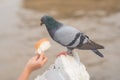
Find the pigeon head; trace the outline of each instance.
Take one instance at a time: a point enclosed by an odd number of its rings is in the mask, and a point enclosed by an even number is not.
[[[53,18],[50,16],[45,15],[45,17],[44,15],[41,19],[41,27],[44,23],[45,25],[47,28],[47,29],[51,29],[56,28],[62,26],[62,23],[61,23],[57,21]]]
[[[45,15],[41,18],[41,27],[43,24],[47,24],[48,21],[49,23],[49,19],[51,22],[52,18],[52,17]]]

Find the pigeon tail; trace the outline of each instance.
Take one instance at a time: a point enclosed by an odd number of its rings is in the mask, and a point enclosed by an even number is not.
[[[91,50],[89,49],[94,50],[99,49],[103,49],[105,48],[101,45],[94,42],[90,40],[89,42],[81,44],[77,46],[78,49],[87,50]]]
[[[92,50],[94,53],[101,57],[104,57],[104,55],[96,49],[97,50]]]

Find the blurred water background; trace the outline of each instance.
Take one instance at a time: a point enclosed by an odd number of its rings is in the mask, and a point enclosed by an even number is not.
[[[73,26],[77,28],[89,36],[93,40],[105,46],[105,49],[100,51],[105,55],[105,57],[101,59],[90,51],[86,51],[78,50],[81,61],[85,64],[88,71],[91,77],[91,80],[120,80],[120,48],[120,1],[118,0],[48,0],[0,0],[0,80],[16,80],[22,71],[28,59],[35,55],[35,53],[34,44],[40,39],[44,37],[48,37],[50,40],[52,44],[52,46],[50,50],[46,52],[46,56],[47,55],[49,59],[47,63],[43,68],[39,70],[34,72],[30,77],[30,80],[32,80],[38,75],[42,74],[49,66],[49,65],[53,63],[56,57],[56,54],[66,49],[60,45],[54,42],[49,36],[47,30],[39,25],[41,16],[45,15],[46,14],[53,16],[64,24]]]

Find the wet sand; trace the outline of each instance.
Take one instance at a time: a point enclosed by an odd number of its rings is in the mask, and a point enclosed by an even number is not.
[[[39,26],[40,22],[40,17],[47,13],[32,10],[31,9],[27,9],[20,7],[22,2],[19,2],[19,0],[14,0],[10,2],[7,0],[2,0],[0,4],[0,55],[0,80],[16,80],[19,75],[22,71],[28,59],[35,55],[34,50],[34,44],[40,39],[44,37],[48,37],[52,43],[52,47],[46,52],[46,56],[47,54],[49,60],[45,66],[41,69],[37,71],[36,71],[31,75],[30,80],[33,80],[36,76],[42,74],[47,68],[48,70],[49,65],[53,63],[56,57],[56,54],[62,51],[67,50],[65,48],[55,42],[49,37],[48,33],[44,27]],[[104,58],[100,58],[96,55],[90,51],[87,51],[77,50],[81,59],[81,61],[85,64],[88,71],[91,77],[91,80],[120,80],[120,62],[119,64],[120,58],[120,49],[119,51],[120,45],[120,22],[119,24],[120,18],[120,12],[118,12],[113,14],[101,17],[92,15],[92,16],[87,15],[83,17],[73,18],[57,18],[58,20],[67,25],[69,25],[73,26],[77,28],[89,36],[93,40],[105,46],[105,50],[100,50],[105,56]]]

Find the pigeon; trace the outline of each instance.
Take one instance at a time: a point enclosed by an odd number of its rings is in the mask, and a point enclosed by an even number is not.
[[[52,39],[63,46],[65,46],[67,49],[67,54],[71,54],[74,49],[87,50],[91,50],[96,54],[101,57],[105,57],[104,56],[100,51],[97,50],[99,49],[103,49],[105,48],[101,45],[94,42],[86,35],[79,30],[73,27],[65,25],[60,22],[56,20],[52,17],[47,15],[45,15],[41,17],[41,27],[43,23],[44,24],[45,24],[47,30]]]

